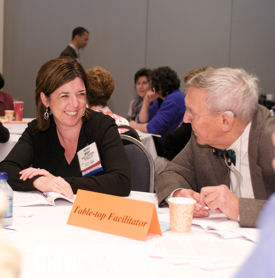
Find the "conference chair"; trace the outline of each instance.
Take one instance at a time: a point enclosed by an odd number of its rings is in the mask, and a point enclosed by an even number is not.
[[[130,136],[124,134],[120,134],[130,165],[131,173],[132,191],[154,192],[154,178],[155,170],[154,163],[153,159],[151,155],[145,148],[143,144],[138,140]]]

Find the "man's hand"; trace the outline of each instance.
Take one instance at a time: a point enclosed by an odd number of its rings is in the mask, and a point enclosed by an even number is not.
[[[203,204],[201,204],[200,199],[200,194],[190,189],[180,189],[176,191],[175,191],[173,195],[173,197],[181,197],[192,198],[197,201],[196,202],[194,212],[194,217],[208,217],[209,215],[209,213],[207,209],[205,209]]]
[[[210,210],[224,213],[228,218],[232,220],[237,221],[239,216],[239,200],[229,189],[226,185],[221,185],[217,186],[207,186],[202,188],[200,194],[200,200],[203,205],[207,205]]]

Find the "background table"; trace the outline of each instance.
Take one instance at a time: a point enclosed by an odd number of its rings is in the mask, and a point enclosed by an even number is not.
[[[0,161],[2,161],[8,154],[14,146],[20,137],[21,135],[14,134],[10,134],[10,137],[8,142],[4,143],[0,143]]]
[[[141,141],[144,145],[148,152],[151,154],[155,164],[155,170],[156,174],[160,173],[166,166],[168,161],[166,158],[158,156],[157,153],[153,137],[153,135],[149,133],[145,133],[138,130],[136,130],[138,133],[140,137]]]
[[[200,277],[223,278],[232,277],[255,244],[243,238],[231,239],[224,239],[212,233],[206,232],[200,228],[193,226],[190,233],[175,233],[168,231],[164,232],[163,236],[149,235],[146,241],[138,241],[113,235],[68,225],[66,224],[72,205],[64,201],[60,201],[57,206],[14,207],[14,227],[16,231],[5,231],[8,237],[20,251],[23,257],[23,269],[21,278],[68,277],[171,277]],[[194,261],[184,261],[160,257],[163,245],[172,250],[179,248],[174,246],[176,242],[186,246],[191,243],[200,248],[203,244],[217,246],[223,253],[227,253],[234,257],[234,264],[222,264],[222,253],[213,257],[214,251],[212,247],[204,251],[199,262]],[[131,192],[130,198],[152,202],[156,204],[156,197],[154,193]],[[162,229],[168,214],[168,208],[157,208]],[[212,266],[207,265],[204,258],[214,257]],[[186,251],[182,247],[178,255]]]
[[[2,161],[7,155],[17,142],[27,126],[27,123],[34,119],[31,118],[24,118],[22,122],[7,122],[3,121],[4,126],[8,128],[10,132],[10,138],[8,142],[4,143],[0,143],[0,161]],[[164,169],[167,163],[166,159],[158,156],[156,150],[153,138],[151,134],[141,132],[137,130],[138,133],[142,142],[147,150],[152,156],[155,164],[155,169],[157,174],[158,173]]]
[[[17,121],[12,122],[8,122],[2,121],[3,125],[7,128],[9,129],[10,135],[9,141],[5,143],[0,143],[0,161],[2,161],[7,155],[17,142],[20,137],[24,131],[27,126],[27,123],[31,121],[33,119],[31,118],[24,118],[22,122],[15,122]]]

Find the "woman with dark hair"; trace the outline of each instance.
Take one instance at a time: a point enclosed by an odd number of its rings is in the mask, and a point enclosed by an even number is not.
[[[10,136],[9,130],[5,127],[4,127],[2,123],[0,121],[0,143],[4,143],[8,141]]]
[[[137,94],[135,98],[130,101],[127,119],[130,120],[136,120],[139,113],[142,105],[143,99],[148,91],[151,89],[151,75],[152,71],[146,68],[142,68],[136,72],[134,78],[135,88],[137,92]]]
[[[11,95],[7,93],[1,92],[0,93],[0,116],[4,116],[5,112],[5,110],[13,110],[13,99]],[[8,141],[10,136],[9,131],[6,127],[5,128],[1,122],[0,123],[0,143],[4,143]],[[3,89],[5,82],[0,72],[0,89]]]
[[[0,116],[4,116],[5,112],[5,110],[13,110],[14,108],[13,102],[13,98],[10,94],[0,91]],[[0,72],[0,90],[4,87],[5,83],[3,76],[2,76]]]
[[[167,158],[168,160],[172,160],[185,146],[188,142],[191,136],[191,130],[192,132],[191,124],[182,122],[180,126],[174,130],[170,131],[165,134],[165,137],[163,147],[163,156]],[[185,85],[192,78],[197,74],[204,71],[213,69],[212,67],[208,66],[202,66],[204,67],[200,67],[193,69],[185,74],[183,78]]]
[[[141,131],[161,135],[161,139],[156,141],[159,145],[157,145],[158,154],[161,155],[161,147],[163,143],[165,134],[169,131],[177,128],[182,121],[185,110],[185,94],[179,90],[180,84],[180,80],[177,75],[177,73],[169,67],[160,67],[152,71],[152,90],[149,90],[144,97],[142,106],[138,118],[138,123],[131,121],[130,126]]]
[[[29,124],[19,140],[5,160],[0,163],[0,171],[8,172],[8,182],[14,190],[23,191],[38,190],[42,192],[57,192],[71,198],[78,189],[89,190],[104,193],[125,196],[130,193],[130,171],[125,152],[114,120],[106,115],[92,111],[86,108],[87,99],[86,95],[87,85],[87,80],[85,71],[77,61],[70,58],[65,57],[54,59],[46,63],[40,68],[36,80],[36,93],[35,97],[37,109],[37,118]]]

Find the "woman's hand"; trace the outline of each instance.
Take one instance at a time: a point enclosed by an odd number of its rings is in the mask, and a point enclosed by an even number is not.
[[[138,125],[138,123],[132,120],[130,121],[129,122],[130,127],[135,128],[133,129],[137,129]]]
[[[24,181],[38,175],[42,177],[37,178],[33,183],[33,186],[38,190],[42,192],[56,192],[61,194],[72,199],[73,197],[73,192],[71,187],[69,183],[62,178],[61,177],[57,177],[53,175],[45,169],[35,168],[30,167],[23,170],[18,173],[21,175],[19,179]]]
[[[33,178],[33,177],[38,175],[52,177],[50,176],[54,177],[53,176],[51,173],[44,169],[36,168],[29,167],[19,172],[20,176],[20,180],[26,181],[25,180]]]
[[[147,91],[143,101],[149,105],[150,103],[158,98],[159,98],[159,94],[154,91],[150,90],[148,91]]]
[[[33,183],[33,186],[37,189],[42,192],[56,192],[61,194],[71,199],[73,199],[74,195],[71,187],[69,183],[61,177],[57,177],[52,175],[50,176],[45,176],[37,178]]]

